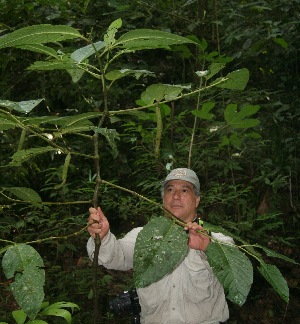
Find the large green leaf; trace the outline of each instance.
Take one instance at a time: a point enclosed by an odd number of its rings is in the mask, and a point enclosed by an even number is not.
[[[154,217],[146,224],[138,235],[136,242],[134,256],[134,282],[136,287],[144,287],[159,280],[169,273],[173,271],[176,266],[179,265],[188,253],[188,247],[187,242],[188,236],[185,231],[171,220],[165,217]]]
[[[2,265],[4,273],[8,279],[14,278],[14,280],[10,285],[13,295],[20,306],[30,318],[34,318],[40,309],[44,298],[44,293],[45,273],[43,269],[44,265],[42,258],[36,250],[30,246],[25,244],[17,244],[8,249],[2,259]]]
[[[284,301],[288,303],[289,299],[289,289],[286,281],[279,270],[275,265],[267,264],[260,260],[260,265],[258,269],[261,274],[271,285],[278,294]]]
[[[252,119],[248,118],[248,120],[246,117],[250,116],[256,113],[260,108],[260,106],[256,105],[246,105],[242,107],[238,112],[236,104],[228,104],[226,108],[224,113],[224,117],[227,122],[231,127],[236,128],[248,128],[253,127],[259,124],[261,122],[257,119]]]
[[[134,50],[142,49],[167,48],[171,45],[190,43],[197,44],[190,39],[174,34],[162,31],[155,30],[149,29],[136,29],[128,32],[120,37],[115,43],[116,46],[121,46],[127,49]]]
[[[181,93],[184,89],[190,89],[190,86],[175,85],[161,84],[152,84],[141,94],[141,98],[143,102],[147,105],[151,105],[155,102],[159,102],[163,100],[167,101],[176,99]]]
[[[52,42],[57,42],[70,39],[77,38],[84,38],[77,30],[71,27],[63,25],[58,25],[42,24],[40,25],[35,25],[19,29],[9,34],[0,37],[0,49],[8,47],[14,47],[31,44],[40,44]]]
[[[19,166],[23,163],[36,156],[42,154],[53,151],[57,151],[57,148],[54,148],[50,146],[45,146],[47,147],[42,147],[32,148],[25,150],[21,150],[14,153],[12,157],[12,161],[8,164],[11,166]]]
[[[22,200],[28,202],[37,203],[42,202],[42,200],[38,193],[32,189],[31,188],[23,187],[3,187],[3,190],[9,191],[9,192],[17,197]]]
[[[253,268],[251,263],[246,255],[233,245],[227,244],[223,244],[215,242],[211,242],[208,246],[206,252],[209,263],[218,279],[223,286],[227,298],[231,301],[241,306],[246,300],[252,284],[253,282]]]
[[[244,90],[248,82],[249,78],[249,70],[245,68],[243,69],[237,70],[230,73],[226,76],[224,82],[218,83],[224,78],[220,78],[214,81],[211,85],[217,84],[216,85],[217,87],[222,88],[234,90]]]

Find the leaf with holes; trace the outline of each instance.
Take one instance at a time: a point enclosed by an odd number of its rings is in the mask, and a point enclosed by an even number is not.
[[[241,307],[245,302],[253,282],[253,268],[251,263],[247,256],[236,247],[234,245],[226,244],[222,244],[215,242],[211,242],[208,246],[206,252],[210,266],[211,266],[215,275],[223,286],[227,298]]]
[[[154,217],[146,224],[138,235],[135,246],[134,257],[134,282],[136,287],[145,287],[154,282],[156,282],[174,270],[182,261],[188,253],[188,247],[187,243],[188,235],[182,228],[166,217]]]
[[[2,259],[2,265],[5,276],[9,279],[15,278],[14,280],[10,285],[11,290],[16,300],[20,306],[30,318],[34,318],[40,309],[44,298],[44,289],[45,277],[44,264],[42,258],[36,250],[30,246],[25,244],[17,244],[8,249]]]

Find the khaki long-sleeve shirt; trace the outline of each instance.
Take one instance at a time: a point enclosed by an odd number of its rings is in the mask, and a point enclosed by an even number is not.
[[[175,270],[158,281],[144,288],[137,289],[139,300],[141,307],[141,324],[203,324],[225,322],[229,317],[229,312],[224,293],[223,288],[213,273],[208,263],[205,253],[201,251],[190,249],[186,257],[183,261]],[[142,227],[131,230],[123,239],[118,239],[110,232],[102,239],[98,260],[99,264],[109,269],[122,270],[126,271],[133,268],[133,257],[136,238]],[[89,238],[87,245],[87,252],[92,260],[95,246],[93,238]],[[219,233],[211,234],[216,239],[230,243],[234,243],[232,239]]]

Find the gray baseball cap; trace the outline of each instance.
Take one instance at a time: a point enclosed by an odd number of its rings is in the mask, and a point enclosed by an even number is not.
[[[166,179],[162,182],[162,185],[165,186],[167,182],[168,182],[171,180],[183,180],[191,183],[192,184],[193,184],[197,191],[198,192],[200,193],[200,183],[198,177],[194,171],[190,169],[186,168],[176,168],[178,169],[174,169],[167,175]]]

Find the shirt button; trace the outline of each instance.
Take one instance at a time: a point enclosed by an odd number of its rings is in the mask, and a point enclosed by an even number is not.
[[[173,307],[172,310],[175,310],[175,307]]]
[[[173,284],[173,288],[175,288],[175,284]]]

